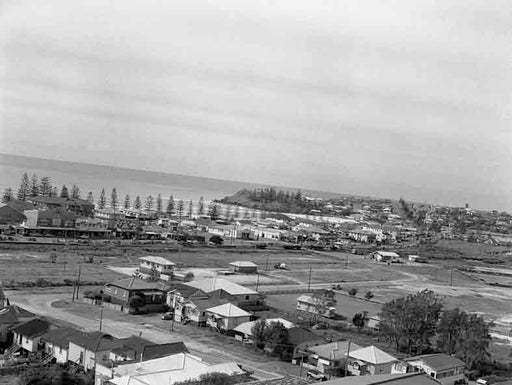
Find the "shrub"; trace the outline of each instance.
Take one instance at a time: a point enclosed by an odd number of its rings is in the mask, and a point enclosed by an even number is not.
[[[351,288],[348,292],[349,295],[351,296],[355,296],[357,294],[358,290],[357,288]]]

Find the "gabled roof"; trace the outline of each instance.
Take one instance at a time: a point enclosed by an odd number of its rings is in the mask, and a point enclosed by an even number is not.
[[[361,349],[362,347],[354,343],[350,343],[350,348],[349,345],[349,341],[337,341],[331,343],[309,347],[308,350],[322,358],[330,360],[338,360],[346,357],[349,347],[351,352],[352,351]]]
[[[220,278],[208,278],[200,280],[185,283],[185,285],[199,289],[206,293],[209,293],[221,289],[232,295],[242,295],[257,294],[257,292],[227,280]]]
[[[74,328],[64,327],[60,327],[58,328],[49,330],[44,334],[42,335],[41,339],[48,342],[60,347],[68,349],[70,339],[74,336],[79,336],[84,333]]]
[[[71,336],[69,341],[88,350],[94,352],[102,351],[111,350],[117,347],[121,346],[121,344],[116,338],[98,331],[88,333],[84,332],[80,334]]]
[[[36,337],[43,334],[49,329],[50,325],[48,321],[36,318],[31,320],[27,321],[15,326],[10,329],[12,332],[17,333],[25,337],[30,338]]]
[[[2,309],[0,309],[0,326],[5,325],[9,325],[14,324],[18,322],[18,318],[12,308],[13,307],[6,307]]]
[[[441,371],[452,368],[457,367],[465,366],[465,363],[456,357],[441,353],[431,354],[414,357],[408,359],[405,361],[413,361],[420,360],[424,362],[428,366],[436,371]]]
[[[300,345],[304,343],[324,342],[325,340],[321,337],[317,335],[309,330],[301,327],[296,327],[288,329],[288,342],[293,345]]]
[[[254,263],[250,261],[237,261],[229,263],[229,265],[237,267],[257,267],[257,264]]]
[[[161,265],[169,266],[173,266],[176,265],[176,264],[162,257],[154,256],[149,255],[149,256],[140,257],[139,260],[140,260]]]
[[[206,311],[206,309],[212,308],[216,306],[224,304],[228,302],[228,299],[224,298],[189,298],[188,301],[199,310],[202,311]]]
[[[77,216],[76,214],[70,211],[66,211],[62,209],[58,208],[54,208],[56,209],[51,209],[43,210],[39,211],[38,215],[38,219],[53,219],[56,215],[60,217],[60,219],[67,220],[76,220]]]
[[[183,342],[179,342],[160,344],[155,344],[152,342],[136,336],[129,337],[117,340],[123,345],[113,349],[112,352],[121,355],[125,355],[132,359],[141,359],[145,361],[180,353],[188,353],[188,350]]]
[[[392,362],[397,361],[396,358],[383,351],[372,345],[372,346],[367,347],[352,351],[349,353],[349,357],[362,361],[373,364],[380,364]]]
[[[376,253],[386,257],[391,257],[398,258],[400,257],[397,253],[393,252],[385,251],[376,251]]]
[[[223,317],[238,317],[251,316],[251,314],[240,308],[230,303],[225,303],[225,304],[206,309],[206,311],[217,314]]]

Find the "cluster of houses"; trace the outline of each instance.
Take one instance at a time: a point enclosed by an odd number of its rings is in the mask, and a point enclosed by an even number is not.
[[[183,342],[164,343],[156,344],[139,336],[120,338],[98,331],[89,332],[53,324],[46,320],[8,303],[2,290],[0,290],[0,367],[12,366],[24,362],[29,362],[42,365],[55,363],[68,366],[73,372],[81,371],[86,372],[94,371],[96,385],[153,384],[165,383],[171,385],[178,382],[198,380],[201,375],[214,372],[239,377],[246,377],[249,373],[234,362],[229,362],[212,365],[191,354]]]

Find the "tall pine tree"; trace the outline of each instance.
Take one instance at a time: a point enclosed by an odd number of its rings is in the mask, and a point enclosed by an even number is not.
[[[40,196],[49,197],[52,195],[52,188],[51,179],[47,176],[43,177],[42,176],[40,180],[39,191]]]
[[[30,183],[29,178],[27,173],[25,172],[22,177],[19,188],[17,194],[17,199],[20,200],[25,201],[26,199],[30,194]]]
[[[87,201],[92,204],[94,204],[94,200],[93,193],[92,191],[89,191],[87,197]]]
[[[73,184],[71,190],[71,198],[76,199],[80,199],[81,197],[81,193],[80,189],[77,185]]]
[[[166,210],[166,213],[170,216],[172,216],[174,213],[175,204],[174,199],[172,194],[169,198]]]
[[[145,204],[145,208],[147,211],[151,211],[153,209],[154,201],[153,197],[150,194],[146,199]]]
[[[115,187],[112,189],[110,203],[110,207],[115,210],[117,209],[118,205],[118,200],[117,191]]]
[[[2,203],[7,203],[11,201],[12,201],[13,197],[13,192],[11,188],[7,188],[4,192],[3,196],[2,197]]]
[[[98,200],[98,208],[100,209],[104,209],[106,206],[107,201],[105,192],[104,188],[102,188],[99,199]]]
[[[124,209],[129,209],[131,207],[130,202],[130,197],[128,193],[125,197],[124,202]]]
[[[203,216],[204,214],[205,207],[204,206],[204,198],[201,196],[198,203],[198,208],[197,213],[199,217]]]
[[[69,198],[69,193],[68,189],[64,184],[61,189],[60,197],[63,198]]]
[[[162,211],[162,198],[160,192],[157,196],[156,203],[156,211],[159,213],[163,212]]]
[[[35,173],[34,173],[31,179],[31,187],[30,196],[33,197],[40,195],[39,186],[39,182],[37,177]]]
[[[134,202],[133,207],[136,210],[140,210],[142,206],[141,200],[139,195],[137,195]]]

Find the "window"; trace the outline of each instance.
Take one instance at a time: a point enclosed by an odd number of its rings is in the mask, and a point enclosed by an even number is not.
[[[202,316],[205,316],[205,312],[202,312]]]
[[[247,295],[245,298],[245,300],[249,300],[250,297]]]

